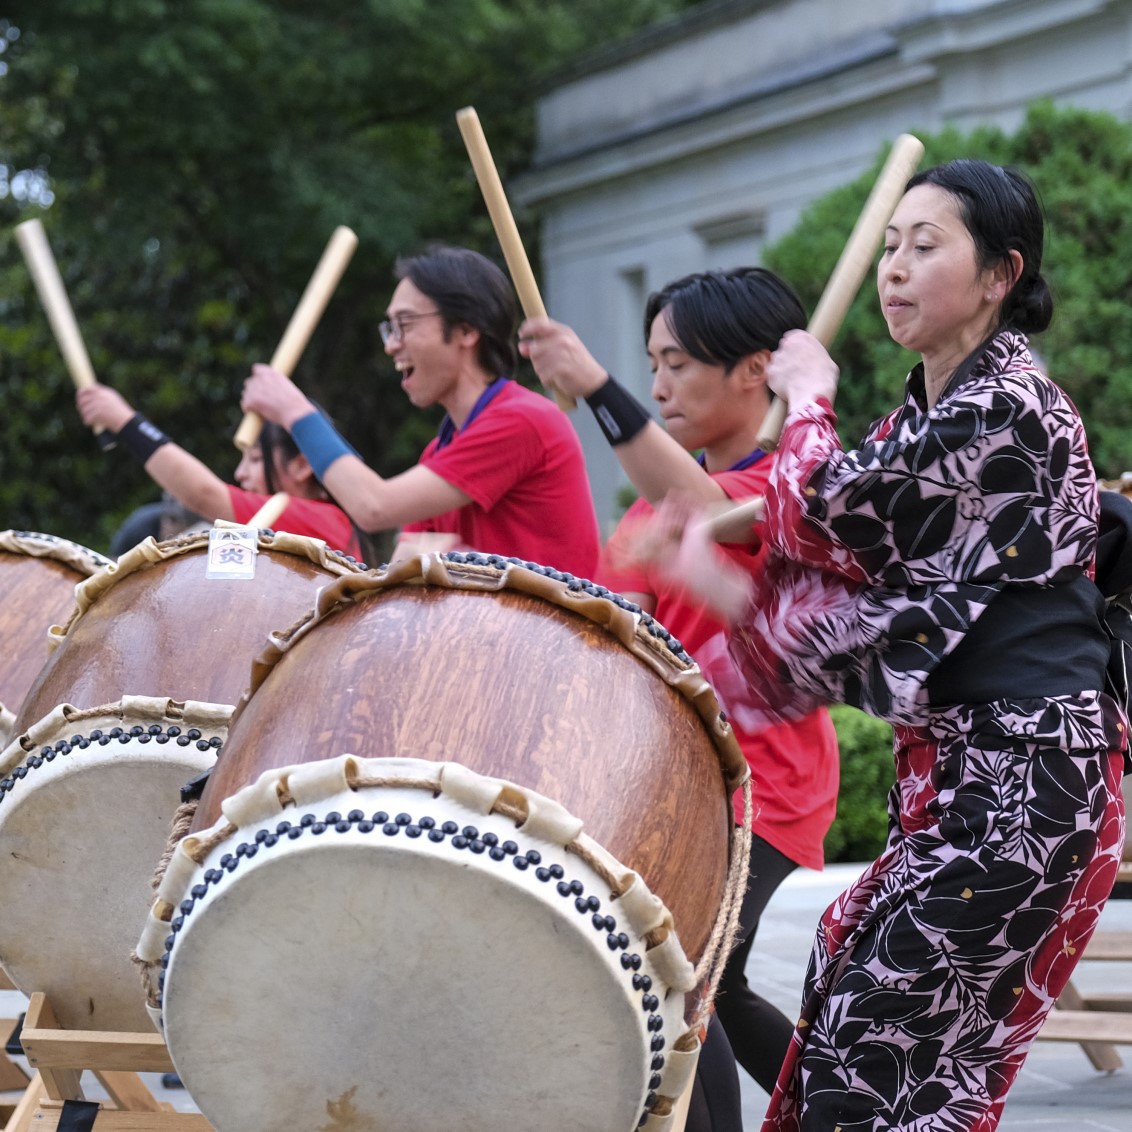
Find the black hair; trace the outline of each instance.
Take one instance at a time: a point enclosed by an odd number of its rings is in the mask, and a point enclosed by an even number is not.
[[[264,476],[268,494],[275,494],[279,489],[275,481],[275,472],[276,466],[275,457],[277,453],[281,464],[285,465],[302,452],[289,432],[281,426],[265,419],[260,433],[259,442],[262,458]]]
[[[477,363],[492,376],[513,377],[518,361],[514,339],[519,320],[517,303],[510,283],[502,271],[484,256],[469,249],[441,246],[428,249],[419,255],[398,258],[394,267],[397,280],[407,279],[436,304],[445,324],[445,341],[455,326],[466,325],[478,331]]]
[[[259,443],[262,457],[265,482],[268,494],[273,496],[279,489],[275,481],[275,455],[279,454],[280,462],[284,465],[301,454],[301,450],[288,430],[273,422],[265,420],[260,433]],[[320,481],[316,480],[326,499],[340,508],[350,521],[364,561],[368,563],[373,562],[375,557],[375,548],[371,537],[359,527]],[[332,426],[337,428],[333,421],[318,404],[313,402],[316,410],[324,415]]]
[[[1018,170],[975,159],[957,159],[918,173],[909,180],[906,190],[925,183],[940,188],[955,198],[961,219],[974,241],[980,271],[1003,264],[1009,269],[1010,285],[1000,310],[1000,328],[1011,328],[1028,335],[1046,330],[1052,320],[1054,305],[1049,285],[1041,273],[1044,239],[1044,221],[1036,190],[1027,177]],[[1009,253],[1016,250],[1022,258],[1022,272],[1014,279]]]
[[[805,310],[794,290],[772,271],[759,267],[742,267],[729,270],[716,270],[684,276],[650,295],[646,303],[644,321],[644,337],[647,344],[652,326],[658,314],[663,314],[666,325],[684,350],[692,357],[707,364],[720,365],[729,373],[742,358],[763,350],[775,350],[786,331],[806,326]]]

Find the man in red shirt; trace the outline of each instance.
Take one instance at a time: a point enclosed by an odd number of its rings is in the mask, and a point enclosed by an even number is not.
[[[690,275],[649,296],[645,314],[646,347],[654,378],[652,391],[667,429],[659,427],[642,407],[605,372],[569,327],[543,319],[527,321],[521,329],[521,349],[545,382],[586,400],[642,498],[633,504],[604,549],[598,579],[653,614],[692,654],[723,627],[706,607],[655,569],[632,560],[632,531],[672,489],[711,503],[763,494],[772,460],[755,441],[770,402],[764,369],[784,332],[805,325],[804,311],[790,287],[767,270],[754,268]],[[757,734],[735,731],[751,769],[755,804],[749,883],[741,914],[742,943],[732,955],[720,985],[716,1009],[739,1062],[768,1093],[772,1091],[793,1031],[793,1022],[749,988],[743,971],[762,911],[778,885],[798,865],[820,870],[823,864],[823,839],[834,817],[839,779],[836,737],[824,708],[796,723],[772,727]],[[688,1128],[729,1128],[725,1099],[726,1082],[718,1072],[720,1055],[704,1045],[701,1097],[694,1097]],[[753,531],[750,544],[725,546],[727,555],[747,570],[758,571],[760,546]],[[736,819],[741,820],[741,798],[737,798]]]
[[[381,328],[386,353],[394,360],[405,393],[419,409],[439,403],[447,414],[416,467],[386,479],[368,467],[288,378],[266,365],[256,365],[245,385],[242,406],[288,429],[320,479],[360,528],[368,532],[399,528],[407,540],[426,531],[449,535],[451,546],[520,558],[590,579],[596,567],[599,548],[598,528],[581,446],[569,420],[551,400],[510,380],[517,361],[513,340],[518,312],[513,292],[504,274],[484,257],[467,249],[441,248],[397,262],[398,281]]]

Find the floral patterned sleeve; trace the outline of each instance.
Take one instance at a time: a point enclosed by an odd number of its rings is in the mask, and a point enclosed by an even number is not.
[[[874,426],[860,448],[845,452],[836,437],[832,407],[820,403],[801,406],[790,415],[767,491],[766,566],[756,578],[748,613],[726,642],[701,651],[700,659],[731,714],[747,727],[791,717],[821,702],[847,702],[894,723],[922,723],[928,706],[925,682],[941,661],[965,636],[1006,584],[1053,585],[1092,569],[1099,517],[1096,484],[1079,415],[1065,395],[1034,366],[1024,337],[1006,331],[997,337],[969,378],[926,412],[910,393],[903,406]]]
[[[925,413],[911,401],[876,427],[861,448],[844,452],[837,439],[830,406],[806,405],[790,417],[768,493],[767,537],[788,557],[872,585],[901,587],[946,582],[1051,582],[1067,570],[1089,568],[1095,549],[1097,514],[1095,481],[1078,415],[1064,394],[1036,370],[1013,370],[973,379]]]

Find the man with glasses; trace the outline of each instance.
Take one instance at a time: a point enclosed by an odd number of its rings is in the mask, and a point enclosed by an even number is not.
[[[581,446],[569,420],[551,400],[512,381],[517,362],[514,338],[519,316],[513,290],[503,273],[484,257],[465,248],[440,248],[396,262],[397,285],[380,328],[386,352],[393,360],[408,398],[418,409],[439,403],[446,411],[437,437],[428,445],[416,467],[385,479],[366,465],[289,378],[265,365],[256,365],[245,385],[242,407],[288,429],[324,485],[362,530],[371,532],[401,527],[403,547],[429,532],[453,536],[453,546],[530,560],[588,578],[594,573],[599,549],[598,528]]]

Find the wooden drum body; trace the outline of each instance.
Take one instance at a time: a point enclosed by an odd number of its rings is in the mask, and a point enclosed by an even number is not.
[[[696,992],[719,944],[713,927],[729,896],[730,793],[746,777],[746,764],[699,669],[655,622],[613,594],[554,572],[470,553],[421,558],[327,587],[309,619],[273,637],[202,797],[192,829],[174,853],[138,953],[152,967],[154,1008],[185,1084],[218,1132],[253,1132],[281,1126],[429,1129],[454,1125],[591,1132],[662,1127],[695,1062],[685,1022],[685,994]],[[234,1054],[263,1039],[265,1055],[259,1066]]]
[[[70,621],[51,630],[56,647],[26,695],[0,763],[0,962],[20,991],[46,991],[62,1027],[95,1030],[137,1030],[150,1024],[130,953],[152,897],[150,882],[181,800],[181,787],[213,766],[233,708],[250,681],[251,661],[272,629],[308,611],[319,587],[361,569],[316,540],[260,533],[254,580],[206,579],[207,533],[159,544],[149,538],[75,588]]]
[[[82,546],[47,534],[8,530],[0,532],[0,641],[4,642],[0,654],[0,750],[12,736],[16,713],[34,680],[48,658],[48,629],[66,617],[73,606],[75,586],[108,564],[110,560]]]
[[[327,549],[321,541],[292,535],[260,532],[254,579],[248,581],[205,577],[209,535],[205,532],[161,543],[148,538],[77,589],[72,613],[64,627],[51,629],[55,647],[25,698],[17,716],[15,734],[25,730],[62,703],[86,708],[112,702],[126,694],[234,705],[247,687],[251,660],[260,649],[268,632],[309,610],[316,589],[343,574],[361,572],[347,557]]]

